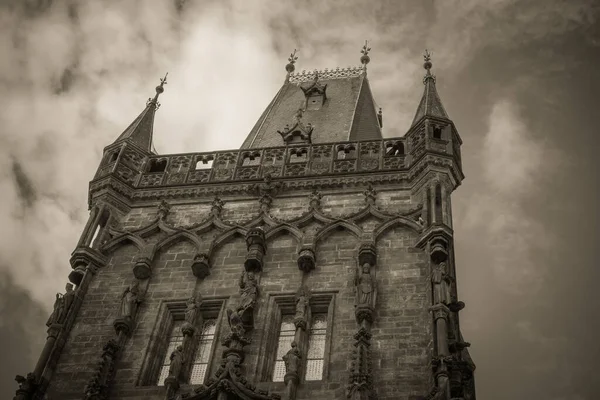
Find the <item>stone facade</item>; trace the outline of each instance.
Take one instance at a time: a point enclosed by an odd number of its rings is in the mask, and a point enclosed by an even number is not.
[[[69,280],[77,286],[59,320],[50,323],[47,343],[34,373],[18,378],[20,388],[15,399],[322,399],[475,399],[472,364],[460,332],[458,314],[464,306],[456,294],[450,195],[463,178],[460,161],[460,138],[450,119],[426,111],[403,138],[313,144],[309,143],[249,150],[158,156],[139,146],[136,128],[128,128],[127,137],[108,146],[95,178],[90,185],[90,219],[74,252]],[[311,314],[324,316],[320,379],[306,379],[307,350],[313,334]],[[280,327],[286,315],[293,316],[293,346],[284,349],[285,376],[282,381],[273,381]],[[214,341],[207,353],[203,380],[190,385],[195,355],[201,345],[204,322],[212,321]],[[137,126],[153,126],[143,121],[151,111],[138,116]],[[179,347],[168,347],[173,334],[179,335]],[[350,79],[367,72],[359,69],[349,78],[343,75],[332,79]],[[155,107],[165,79],[148,107]]]

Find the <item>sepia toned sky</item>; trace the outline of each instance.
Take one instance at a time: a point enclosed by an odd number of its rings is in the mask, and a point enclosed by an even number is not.
[[[161,76],[170,72],[155,123],[155,146],[159,154],[237,148],[283,82],[288,54],[298,48],[297,70],[359,65],[360,49],[367,38],[372,48],[368,74],[377,104],[383,108],[385,137],[400,136],[408,130],[422,92],[422,51],[430,48],[438,91],[464,142],[462,149],[465,180],[453,195],[459,298],[467,304],[460,321],[476,365],[476,389],[480,400],[596,400],[600,389],[597,373],[600,321],[600,264],[598,255],[600,184],[600,132],[598,120],[600,84],[600,3],[593,0],[294,1],[106,0],[0,0],[0,353],[6,362],[0,363],[0,398],[11,398],[17,386],[13,377],[32,370],[45,339],[45,324],[56,292],[63,291],[70,269],[69,258],[87,219],[87,188],[100,160],[103,147],[113,141],[141,111]]]

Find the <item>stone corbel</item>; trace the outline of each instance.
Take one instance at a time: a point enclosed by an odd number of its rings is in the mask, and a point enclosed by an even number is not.
[[[264,232],[261,227],[256,227],[248,230],[246,236],[246,240],[248,253],[244,265],[246,271],[258,272],[262,271],[264,254],[266,253],[266,240]]]
[[[208,253],[197,253],[194,258],[191,267],[193,274],[199,279],[203,279],[210,275],[210,259]]]
[[[147,279],[151,276],[152,270],[152,263],[155,251],[155,245],[147,245],[142,248],[133,268],[133,273],[136,279],[143,280]]]
[[[83,277],[88,266],[96,269],[106,264],[107,258],[98,251],[86,246],[82,246],[76,248],[73,252],[70,259],[70,263],[73,269],[68,277],[70,282],[74,283],[76,285],[80,285]]]
[[[297,261],[299,269],[305,273],[309,273],[311,271],[315,269],[315,253],[311,245],[306,246],[302,246],[298,253],[298,257]]]
[[[30,400],[32,397],[38,386],[35,375],[32,373],[28,373],[26,377],[19,375],[15,376],[15,381],[18,383],[19,387],[16,392],[16,397],[15,395],[14,400]]]

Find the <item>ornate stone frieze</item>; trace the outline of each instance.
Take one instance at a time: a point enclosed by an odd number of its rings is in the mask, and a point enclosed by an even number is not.
[[[290,74],[289,79],[290,83],[298,83],[314,81],[315,79],[315,75],[318,75],[321,80],[343,79],[357,77],[364,73],[364,69],[361,65],[360,67],[352,67],[329,69],[308,71],[304,70],[300,72]]]

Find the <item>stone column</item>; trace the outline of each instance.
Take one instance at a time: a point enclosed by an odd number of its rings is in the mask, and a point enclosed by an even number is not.
[[[441,357],[445,357],[449,355],[448,336],[448,325],[447,327],[448,320],[449,310],[447,306],[441,303],[438,303],[430,308],[431,313],[432,312],[435,323],[436,331],[437,355]]]
[[[41,354],[34,370],[34,374],[36,379],[40,379],[43,373],[45,367],[50,356],[51,352],[54,347],[57,338],[62,328],[62,324],[53,324],[48,327],[47,332],[47,339]]]
[[[429,203],[430,210],[431,220],[429,221],[430,225],[433,225],[442,221],[437,221],[436,214],[436,201],[435,196],[436,198],[435,187],[435,183],[433,183],[429,186],[428,190],[430,195],[429,201],[430,199],[430,205]]]

